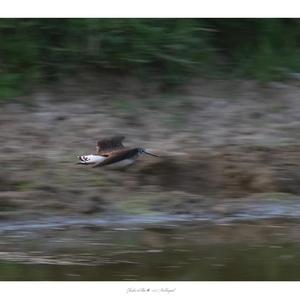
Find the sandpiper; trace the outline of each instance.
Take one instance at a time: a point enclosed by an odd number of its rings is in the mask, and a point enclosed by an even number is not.
[[[113,164],[118,167],[124,167],[134,163],[139,156],[145,154],[157,157],[160,157],[156,155],[148,152],[143,148],[137,147],[133,148],[125,147],[121,142],[126,138],[123,136],[116,136],[112,138],[101,139],[97,143],[96,150],[98,151],[94,154],[78,156],[80,162],[77,164],[88,165],[94,165],[91,167],[101,167],[107,165]]]

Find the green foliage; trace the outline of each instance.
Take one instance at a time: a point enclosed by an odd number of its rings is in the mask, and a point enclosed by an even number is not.
[[[296,19],[0,19],[0,98],[10,99],[22,93],[36,82],[44,82],[58,79],[77,70],[85,69],[100,70],[107,69],[130,74],[147,79],[155,79],[168,84],[179,84],[192,74],[211,75],[218,74],[249,77],[264,81],[283,79],[290,71],[300,71],[300,22]]]
[[[215,46],[223,51],[223,57],[225,57],[230,70],[237,75],[241,75],[259,80],[263,82],[284,79],[288,73],[295,71],[297,73],[300,69],[300,23],[298,19],[246,19],[222,20],[212,20],[210,24],[218,29],[218,37],[215,41]]]

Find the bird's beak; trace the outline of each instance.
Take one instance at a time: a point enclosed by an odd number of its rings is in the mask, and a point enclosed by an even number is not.
[[[158,155],[152,154],[148,152],[144,151],[144,153],[155,157],[160,157]]]

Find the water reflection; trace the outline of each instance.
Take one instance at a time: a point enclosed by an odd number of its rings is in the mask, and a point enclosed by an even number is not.
[[[138,228],[128,226],[126,230],[120,230],[113,227],[71,227],[67,229],[56,230],[43,228],[32,231],[1,231],[0,274],[0,280],[155,280],[300,280],[300,243],[291,238],[300,232],[300,223],[273,223],[243,223],[228,225],[205,225],[194,222],[176,226],[150,225]]]
[[[177,253],[170,251],[162,251],[154,253],[150,253],[146,251],[135,257],[128,255],[120,257],[116,256],[108,262],[96,265],[82,265],[36,264],[24,264],[12,262],[1,263],[0,272],[0,276],[1,280],[299,280],[300,260],[299,251],[299,247],[291,244],[286,244],[281,251],[271,250],[267,247],[257,248],[246,248],[226,246],[218,246],[211,248],[196,248],[188,253]],[[198,258],[193,257],[197,254]]]

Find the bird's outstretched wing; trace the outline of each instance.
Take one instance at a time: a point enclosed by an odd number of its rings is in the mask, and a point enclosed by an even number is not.
[[[111,153],[105,160],[94,165],[93,168],[96,167],[100,167],[111,164],[121,161],[125,159],[129,159],[134,157],[134,156],[138,154],[138,149],[134,148],[135,149],[125,149],[116,151]]]
[[[126,138],[123,136],[114,136],[116,137],[102,139],[97,142],[97,144],[96,149],[98,154],[105,154],[125,148],[124,147],[122,143],[122,141]]]

